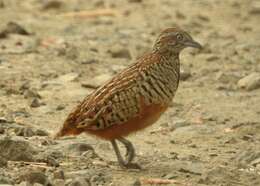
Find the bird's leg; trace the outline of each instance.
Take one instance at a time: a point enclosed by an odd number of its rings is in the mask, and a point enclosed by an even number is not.
[[[115,140],[111,140],[112,145],[118,160],[119,164],[121,168],[126,168],[126,164],[121,155],[119,149]]]
[[[126,160],[123,159],[120,153],[119,149],[115,140],[111,140],[112,145],[116,154],[119,164],[121,168],[137,169],[141,169],[141,167],[137,164],[131,163],[135,155],[135,151],[133,146],[131,142],[121,137],[122,138],[116,139],[118,140],[122,143],[123,143],[126,148]]]
[[[122,143],[123,143],[123,144],[126,148],[126,164],[130,164],[133,159],[134,159],[135,155],[135,150],[131,142],[126,139],[122,137],[117,139]]]

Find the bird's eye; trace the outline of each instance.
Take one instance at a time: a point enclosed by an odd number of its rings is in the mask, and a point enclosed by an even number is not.
[[[178,41],[183,40],[183,35],[181,34],[177,34],[176,36],[177,40],[180,40]]]

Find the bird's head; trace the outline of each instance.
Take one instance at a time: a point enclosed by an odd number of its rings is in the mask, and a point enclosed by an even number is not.
[[[192,47],[200,49],[202,48],[201,44],[193,40],[193,38],[186,32],[185,31],[178,28],[168,28],[161,32],[161,33],[155,42],[153,50],[160,52],[166,52],[177,53],[177,54],[181,52],[184,48],[188,47]]]

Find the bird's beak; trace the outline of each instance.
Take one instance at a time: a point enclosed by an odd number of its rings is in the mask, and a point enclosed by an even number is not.
[[[191,41],[187,41],[183,44],[185,44],[185,46],[190,47],[201,49],[202,49],[202,45],[199,43],[193,40],[189,40]]]

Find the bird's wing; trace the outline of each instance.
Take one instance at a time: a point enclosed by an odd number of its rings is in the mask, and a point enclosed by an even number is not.
[[[116,124],[120,124],[125,122],[129,119],[137,115],[140,110],[140,93],[138,89],[138,81],[142,80],[141,72],[147,70],[151,64],[159,61],[157,56],[148,55],[139,59],[138,62],[129,67],[117,75],[109,81],[86,97],[83,101],[68,117],[66,121],[72,123],[78,128],[83,128],[93,130],[98,130],[106,128]]]

